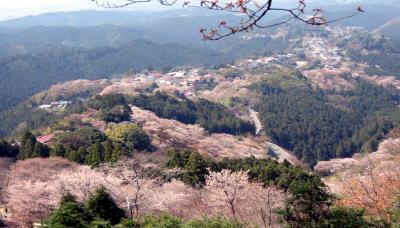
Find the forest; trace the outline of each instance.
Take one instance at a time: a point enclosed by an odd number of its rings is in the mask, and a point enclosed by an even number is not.
[[[176,44],[158,44],[145,40],[138,40],[120,47],[101,47],[90,49],[71,47],[57,47],[50,50],[36,54],[26,54],[14,55],[0,58],[0,79],[3,83],[0,86],[0,112],[21,102],[32,95],[48,88],[52,85],[61,82],[78,79],[93,79],[108,78],[112,76],[129,72],[139,72],[148,68],[159,70],[165,67],[172,67],[186,65],[204,65],[209,66],[214,65],[225,64],[233,60],[232,59],[208,50],[191,47],[187,47]]]
[[[175,119],[186,124],[198,124],[211,133],[226,133],[236,135],[255,132],[255,128],[253,124],[247,121],[242,120],[235,116],[234,113],[224,106],[223,105],[211,102],[204,99],[200,99],[197,101],[191,101],[183,96],[180,100],[159,92],[157,92],[151,96],[141,95],[130,99],[130,103],[141,108],[152,111],[161,118]]]
[[[358,151],[371,152],[376,151],[378,143],[389,130],[399,126],[399,111],[396,104],[399,100],[399,96],[391,90],[365,82],[360,82],[354,91],[342,93],[348,100],[346,107],[350,112],[331,105],[324,92],[300,88],[283,89],[266,83],[262,83],[255,85],[262,96],[257,107],[259,111],[261,120],[268,136],[276,143],[294,152],[298,157],[312,165],[319,161],[339,157],[349,157]]]

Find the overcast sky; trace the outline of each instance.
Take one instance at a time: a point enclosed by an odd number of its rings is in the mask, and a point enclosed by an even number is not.
[[[100,8],[90,0],[0,0],[0,20],[4,20],[14,18],[31,15],[35,15],[43,13],[52,12],[68,11],[83,10],[88,10],[93,9],[100,10]],[[144,3],[146,4],[138,4],[133,7],[127,8],[127,10],[138,9],[144,9],[148,10],[153,9],[157,6],[153,4]],[[111,0],[115,2],[122,1],[124,0]]]

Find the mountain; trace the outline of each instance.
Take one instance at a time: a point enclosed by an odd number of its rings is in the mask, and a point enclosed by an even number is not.
[[[362,3],[361,6],[365,12],[357,15],[353,17],[344,19],[337,22],[333,23],[333,25],[339,24],[345,26],[355,26],[362,27],[369,31],[376,29],[381,26],[385,23],[391,20],[395,17],[400,17],[400,5],[371,4],[366,3]],[[358,4],[350,4],[346,5],[337,5],[327,6],[324,8],[328,18],[332,19],[344,17],[352,14],[357,11],[357,7],[361,5]]]
[[[400,39],[400,16],[389,21],[373,31],[375,34],[384,35],[388,37],[396,39]]]
[[[4,27],[21,28],[27,28],[35,26],[41,26],[52,27],[65,26],[80,27],[95,26],[105,24],[132,26],[142,26],[152,21],[155,21],[173,17],[182,17],[186,18],[200,16],[207,16],[214,17],[219,15],[225,15],[226,13],[204,11],[200,9],[168,9],[170,10],[156,11],[126,11],[122,10],[90,11],[59,12],[51,13],[47,13],[35,16],[30,16],[2,21],[0,22],[0,26]]]
[[[119,47],[101,47],[92,49],[76,48],[54,48],[47,52],[36,54],[19,55],[0,59],[0,81],[5,82],[0,85],[1,110],[13,105],[34,94],[49,87],[53,84],[69,80],[78,79],[89,79],[106,78],[116,74],[141,71],[149,67],[156,69],[186,65],[215,65],[228,63],[234,59],[209,50],[189,47],[176,44],[158,44],[144,40],[137,40]]]
[[[192,24],[187,22],[193,22],[191,29],[196,32],[199,27],[216,27],[221,20],[238,20],[239,16],[225,12],[212,11],[201,9],[183,8],[181,9],[172,9],[160,11],[128,11],[118,10],[96,11],[84,11],[66,12],[50,13],[13,19],[0,22],[0,27],[15,28],[27,28],[36,26],[55,27],[63,26],[74,27],[85,27],[102,25],[106,24],[111,25],[126,26],[149,29],[149,25],[158,25],[151,31],[156,31],[156,29],[164,30],[170,27],[169,23],[178,23],[174,26],[184,23],[184,27]],[[338,22],[339,23],[348,26],[359,26],[371,30],[376,28],[396,16],[400,16],[400,5],[398,2],[389,0],[384,2],[368,1],[312,1],[308,3],[306,12],[310,12],[314,8],[323,8],[329,18],[338,18],[342,16],[346,16],[356,12],[357,7],[361,5],[366,12],[355,17]],[[277,2],[275,6],[294,8],[293,1]],[[271,12],[268,16],[270,22],[287,14],[284,13],[277,13]],[[200,17],[200,23],[196,23]],[[163,26],[165,22],[168,26]]]

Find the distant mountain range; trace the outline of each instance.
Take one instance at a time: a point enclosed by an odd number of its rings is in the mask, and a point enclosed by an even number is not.
[[[158,25],[160,29],[164,29],[163,23],[173,22],[178,24],[184,21],[189,21],[188,18],[202,18],[203,26],[214,25],[218,25],[221,18],[232,20],[238,20],[239,17],[225,12],[219,12],[202,9],[191,9],[183,8],[181,9],[175,9],[160,11],[127,11],[123,10],[101,11],[80,11],[70,12],[48,13],[35,16],[31,16],[8,20],[0,22],[0,32],[3,31],[1,27],[12,28],[27,28],[35,26],[57,27],[60,26],[81,27],[96,26],[105,24],[123,26],[142,27],[146,27],[150,25]],[[356,26],[360,26],[370,30],[375,29],[394,17],[400,16],[400,4],[397,0],[375,1],[365,0],[361,1],[353,0],[348,0],[326,1],[317,0],[313,1],[308,1],[308,10],[318,7],[322,7],[329,18],[336,18],[350,14],[356,11],[358,6],[362,6],[366,12],[355,17],[338,22],[344,25]],[[268,14],[268,20],[275,20],[284,14]],[[275,4],[285,6],[290,1],[281,1]],[[194,31],[199,27],[193,26]],[[197,25],[201,24],[193,23]]]
[[[374,30],[374,33],[379,34],[381,34],[392,38],[399,39],[400,39],[400,16],[389,21],[383,25],[378,28],[379,29]]]

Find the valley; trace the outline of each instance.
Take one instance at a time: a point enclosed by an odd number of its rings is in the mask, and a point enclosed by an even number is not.
[[[400,169],[400,52],[397,28],[399,13],[385,5],[366,4],[366,10],[372,7],[371,18],[381,15],[381,9],[388,10],[380,23],[355,19],[327,26],[310,26],[293,21],[265,30],[258,29],[230,37],[220,42],[197,42],[191,26],[201,24],[209,25],[223,17],[237,21],[235,16],[215,13],[206,15],[195,9],[183,17],[180,10],[172,10],[162,15],[153,12],[131,13],[89,12],[51,14],[0,22],[0,41],[0,214],[0,227],[180,227],[185,228],[208,227],[395,227],[399,224]],[[332,14],[343,15],[339,2]],[[82,20],[80,25],[65,19],[70,17]],[[164,28],[156,27],[165,20]],[[137,24],[129,26],[137,18]],[[98,23],[88,20],[97,18]],[[270,20],[281,19],[279,15]]]

